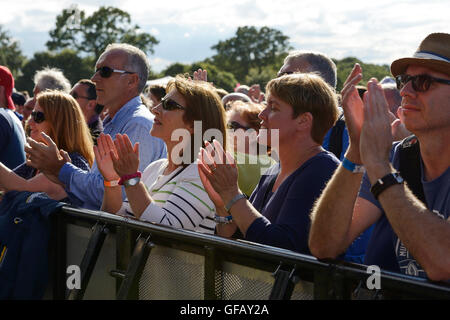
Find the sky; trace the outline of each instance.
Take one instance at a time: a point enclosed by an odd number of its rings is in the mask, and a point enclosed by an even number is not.
[[[207,1],[193,0],[111,0],[107,1],[89,0],[0,0],[0,24],[14,39],[19,41],[20,47],[25,55],[31,58],[35,52],[46,50],[45,44],[49,39],[49,31],[54,28],[57,15],[74,4],[89,16],[101,6],[110,6],[117,7],[129,13],[133,24],[139,25],[143,31],[153,35],[161,42],[154,47],[155,51],[149,58],[153,70],[158,72],[174,62],[189,63],[200,61],[215,54],[211,47],[220,41],[233,37],[238,27],[248,25],[259,27],[267,26],[281,31],[290,38],[290,45],[296,49],[320,51],[333,58],[340,59],[350,56],[356,57],[365,62],[379,64],[389,64],[397,58],[411,55],[426,35],[433,32],[450,32],[450,0],[380,0],[370,1],[336,0],[332,1],[316,0],[211,0]]]

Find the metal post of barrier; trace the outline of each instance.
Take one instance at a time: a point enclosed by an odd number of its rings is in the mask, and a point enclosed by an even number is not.
[[[211,247],[205,246],[205,253],[204,276],[204,300],[214,300],[218,299],[216,295],[215,288],[216,288],[215,277],[217,263],[216,250]]]
[[[275,282],[270,293],[269,300],[289,300],[292,294],[294,288],[299,279],[295,275],[296,267],[289,271],[282,270],[282,263],[281,261],[276,270],[272,275],[275,279]]]
[[[107,234],[109,231],[106,224],[98,224],[98,223],[94,226],[94,230],[91,236],[84,255],[80,265],[81,275],[81,289],[73,289],[69,292],[67,300],[79,300],[83,299],[84,294],[88,284],[96,263],[105,239]]]
[[[150,240],[150,236],[146,239],[140,236],[139,235],[131,260],[124,277],[122,284],[117,295],[117,300],[123,300],[127,299],[138,300],[138,284],[150,252],[154,245]]]
[[[53,251],[55,263],[53,267],[52,273],[53,291],[53,300],[65,300],[66,280],[66,275],[67,259],[66,255],[67,251],[67,227],[65,219],[64,213],[59,211],[52,216],[54,217],[53,224],[53,228],[54,240],[51,244],[53,247],[52,251]]]

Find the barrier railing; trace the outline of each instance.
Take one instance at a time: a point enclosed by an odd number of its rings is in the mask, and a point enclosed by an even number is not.
[[[52,296],[46,298],[75,300],[82,299],[165,299],[208,300],[331,299],[450,299],[450,286],[445,283],[434,283],[426,280],[384,271],[372,273],[366,266],[334,261],[319,261],[313,257],[274,247],[171,228],[102,212],[63,207],[62,212],[56,216],[53,265]],[[77,274],[70,271],[78,269],[80,278],[75,282]]]

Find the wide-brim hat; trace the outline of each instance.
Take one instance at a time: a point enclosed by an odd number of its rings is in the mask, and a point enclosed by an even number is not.
[[[0,66],[0,85],[5,87],[5,91],[7,107],[11,109],[14,109],[15,107],[14,103],[12,99],[12,94],[14,86],[14,79],[12,75],[12,74],[8,68],[4,66]]]
[[[435,71],[446,74],[450,76],[450,34],[444,33],[432,33],[424,39],[412,57],[403,58],[395,60],[391,65],[391,72],[394,77],[401,74],[404,74],[409,65],[414,65],[426,67]]]

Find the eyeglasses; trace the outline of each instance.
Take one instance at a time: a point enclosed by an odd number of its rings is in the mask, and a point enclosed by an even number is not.
[[[103,67],[96,69],[95,73],[100,72],[100,76],[103,78],[109,78],[115,71],[115,73],[128,74],[132,74],[136,72],[132,72],[116,69],[114,69],[107,66],[103,66]]]
[[[95,99],[85,96],[81,96],[76,93],[77,92],[72,92],[74,93],[71,93],[71,96],[75,99],[84,98],[82,99],[93,100]]]
[[[167,111],[169,111],[177,109],[185,110],[186,108],[175,101],[171,99],[163,98],[161,100],[162,108]]]
[[[40,111],[32,111],[31,113],[31,117],[35,123],[41,123],[46,120],[45,119],[44,113]]]
[[[227,123],[227,128],[235,131],[239,129],[243,129],[245,131],[251,129],[250,127],[246,127],[235,121],[232,121]]]
[[[412,81],[412,85],[413,89],[417,92],[426,92],[430,87],[433,82],[436,82],[445,84],[450,85],[450,80],[436,78],[426,74],[415,75],[417,76],[403,75],[399,75],[395,77],[398,90],[400,90],[410,81]]]

